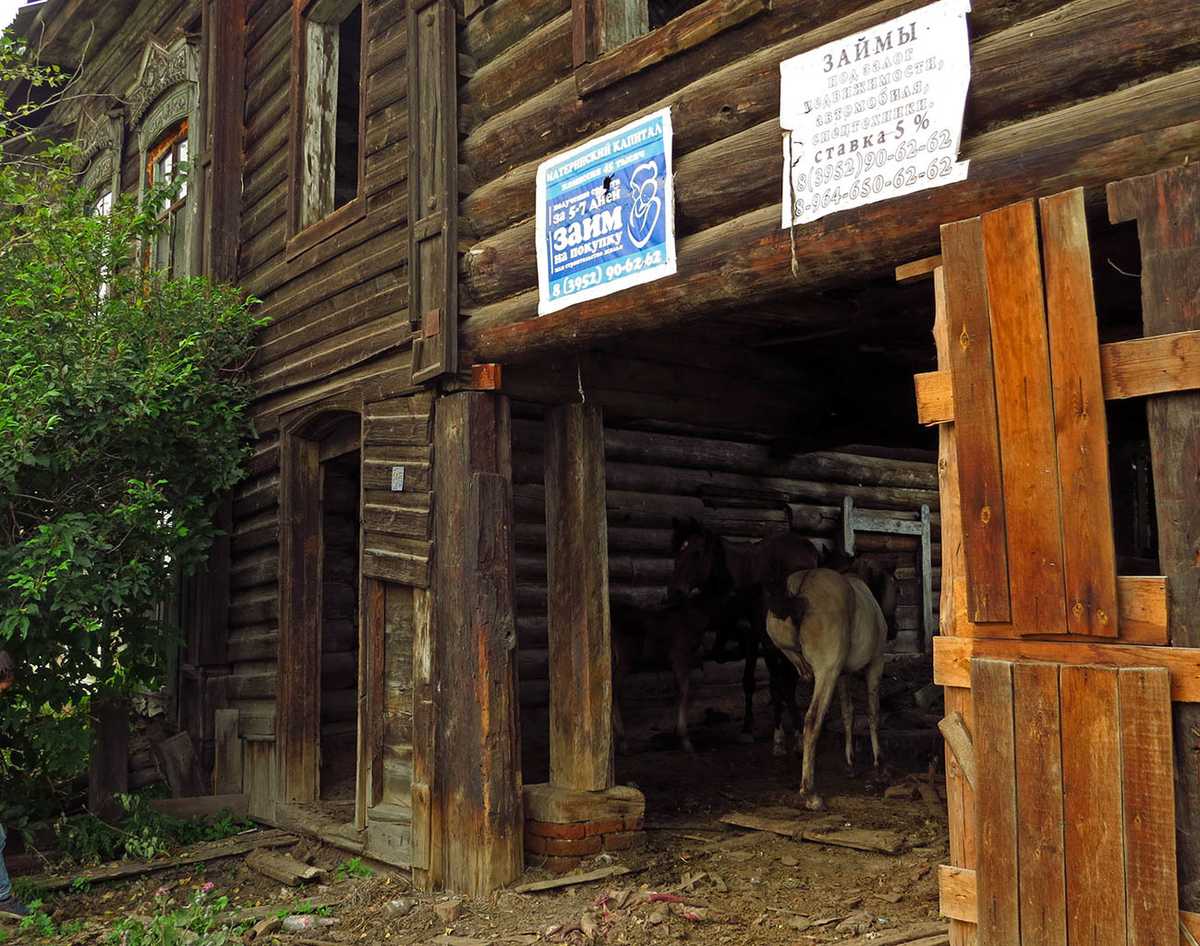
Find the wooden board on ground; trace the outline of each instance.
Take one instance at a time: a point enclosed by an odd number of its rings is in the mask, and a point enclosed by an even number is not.
[[[128,862],[109,867],[104,867],[60,877],[47,876],[31,877],[30,881],[51,890],[63,889],[81,881],[91,884],[134,876],[199,862],[208,862],[222,858],[242,855],[261,848],[289,846],[296,843],[298,838],[285,832],[270,830],[261,832],[256,831],[249,837],[242,835],[219,841],[196,844],[190,852],[161,860]]]
[[[324,869],[305,864],[287,855],[260,849],[252,852],[246,858],[247,866],[269,878],[289,886],[316,881],[322,878],[325,873]]]
[[[896,853],[903,848],[903,838],[894,832],[870,829],[824,829],[808,826],[802,821],[740,813],[735,812],[722,816],[719,820],[723,823],[779,835],[797,840],[880,853]]]
[[[622,866],[614,866],[595,870],[581,874],[573,875],[526,883],[509,888],[510,892],[519,893],[532,893],[585,883],[623,875],[633,872],[631,868]]]

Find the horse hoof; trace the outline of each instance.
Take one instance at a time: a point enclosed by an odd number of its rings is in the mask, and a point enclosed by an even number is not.
[[[690,753],[694,753],[695,751],[691,741],[686,739],[681,742],[681,747],[683,752]]]
[[[754,738],[752,733],[743,732],[737,735],[736,742],[739,744],[748,745],[753,744]]]
[[[786,746],[781,742],[775,741],[772,746],[772,755],[778,757],[784,757],[790,754]]]
[[[814,795],[806,795],[802,794],[801,799],[804,805],[808,810],[816,812],[824,810],[826,806],[824,801],[820,796]]]

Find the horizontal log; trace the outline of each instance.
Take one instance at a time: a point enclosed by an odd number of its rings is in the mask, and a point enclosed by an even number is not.
[[[547,86],[570,75],[573,65],[571,44],[572,28],[572,12],[568,10],[514,42],[495,58],[478,68],[475,74],[462,88],[460,95],[460,109],[471,116],[471,123],[476,124],[525,99],[533,96]]]
[[[979,214],[1007,202],[1054,193],[1077,186],[1092,186],[1150,171],[1191,155],[1200,143],[1200,122],[1194,121],[1194,101],[1200,93],[1200,68],[1195,67],[975,138],[963,150],[972,163],[968,181],[825,217],[796,229],[794,259],[788,232],[780,228],[778,207],[761,209],[679,241],[677,275],[538,318],[536,291],[475,311],[461,327],[465,363],[492,361],[514,362],[597,345],[625,333],[663,328],[718,308],[751,305],[786,290],[790,296],[890,274],[898,264],[937,251],[939,224]]]
[[[480,68],[544,24],[570,9],[570,0],[495,0],[473,16],[458,33],[459,50],[474,59]]]
[[[1101,375],[1104,397],[1113,400],[1200,389],[1200,331],[1190,331],[1100,344]],[[954,416],[953,394],[949,370],[922,373],[914,376],[919,423],[929,425],[953,422]]]
[[[1004,660],[1037,661],[1056,663],[1085,664],[1107,667],[1163,667],[1171,672],[1171,700],[1181,702],[1200,702],[1200,648],[1191,648],[1062,641],[1007,640],[1003,639],[973,639],[964,637],[934,636],[934,682],[945,687],[970,687],[970,663],[972,656]]]

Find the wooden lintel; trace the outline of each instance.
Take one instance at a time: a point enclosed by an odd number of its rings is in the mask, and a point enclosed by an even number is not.
[[[1100,345],[1101,371],[1104,397],[1108,400],[1122,399],[1200,389],[1200,331],[1186,331],[1104,344]],[[926,425],[949,423],[954,420],[954,401],[950,375],[948,369],[914,375],[919,422]]]
[[[932,278],[935,270],[943,264],[941,254],[920,259],[897,266],[895,272],[895,278],[897,282],[904,282],[915,281],[926,278]]]
[[[1168,588],[1165,576],[1119,576],[1117,580],[1117,624],[1121,643],[1154,646],[1162,646],[1168,644]],[[990,639],[1029,636],[1052,641],[1086,641],[1101,642],[1112,637],[1089,637],[1077,634],[1057,635],[1037,634],[1009,623],[976,623],[971,620],[967,611],[965,578],[956,576],[954,624],[956,634],[961,637]]]
[[[970,663],[972,656],[1004,660],[1083,664],[1106,667],[1163,667],[1171,673],[1171,699],[1176,702],[1200,703],[1200,648],[1164,647],[1107,643],[1020,640],[1014,639],[975,639],[960,637],[938,636],[934,643],[934,681],[945,687],[970,688]]]
[[[976,871],[968,868],[939,865],[939,876],[940,912],[949,918],[972,924],[976,923],[978,918],[977,899],[977,880]],[[1200,914],[1181,910],[1179,914],[1180,926],[1194,937],[1200,939]]]

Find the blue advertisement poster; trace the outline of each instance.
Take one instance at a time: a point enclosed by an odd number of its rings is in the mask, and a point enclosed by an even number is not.
[[[539,271],[539,316],[676,272],[670,110],[664,109],[543,163],[537,172],[537,255]]]

